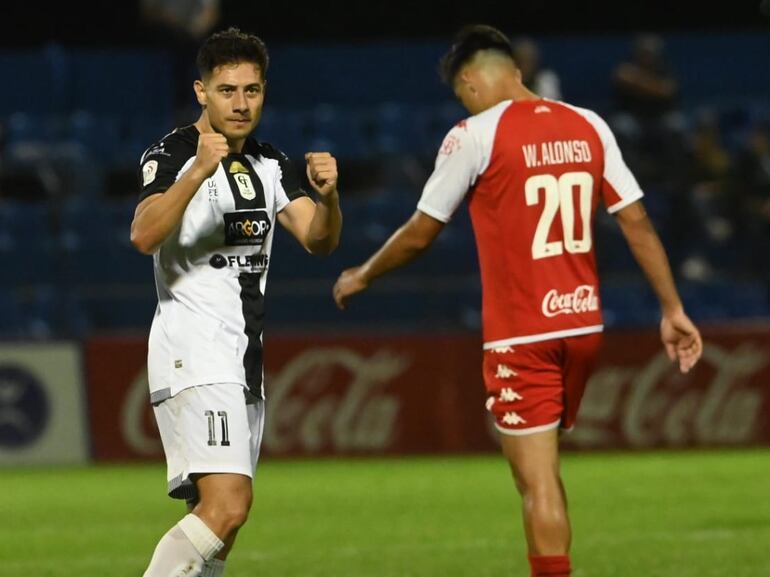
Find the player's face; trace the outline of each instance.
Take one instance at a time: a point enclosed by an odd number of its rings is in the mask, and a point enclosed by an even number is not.
[[[240,62],[236,64],[228,64],[216,67],[210,76],[202,82],[196,82],[196,92],[199,103],[205,106],[209,122],[214,130],[224,135],[228,140],[239,141],[245,139],[256,127],[260,118],[264,99],[265,85],[260,67],[251,62]]]

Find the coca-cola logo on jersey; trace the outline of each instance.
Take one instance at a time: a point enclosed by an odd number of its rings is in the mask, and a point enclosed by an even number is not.
[[[554,317],[560,314],[576,314],[590,312],[599,310],[599,302],[594,285],[580,285],[573,292],[561,294],[555,289],[550,290],[545,296],[542,303],[542,312],[547,317]]]

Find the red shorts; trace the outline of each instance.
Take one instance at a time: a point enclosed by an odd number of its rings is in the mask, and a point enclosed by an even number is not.
[[[528,434],[555,428],[569,429],[573,426],[588,378],[593,368],[602,340],[601,332],[586,335],[548,340],[534,343],[504,347],[484,351],[483,370],[485,384],[488,395],[487,408],[495,417],[495,425],[502,433],[514,435]]]

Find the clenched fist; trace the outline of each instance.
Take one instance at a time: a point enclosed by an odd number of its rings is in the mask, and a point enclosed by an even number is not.
[[[214,132],[202,133],[199,135],[196,155],[196,159],[193,164],[200,172],[204,179],[213,175],[222,159],[226,157],[229,152],[229,148],[226,137],[222,134]]]
[[[311,185],[322,197],[326,197],[336,194],[338,175],[336,159],[329,152],[309,152],[305,154],[307,176]]]

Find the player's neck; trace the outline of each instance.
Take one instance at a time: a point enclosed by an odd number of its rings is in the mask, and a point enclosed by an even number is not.
[[[539,100],[543,98],[531,91],[521,84],[516,86],[512,87],[511,86],[509,99],[515,102],[524,101]]]

